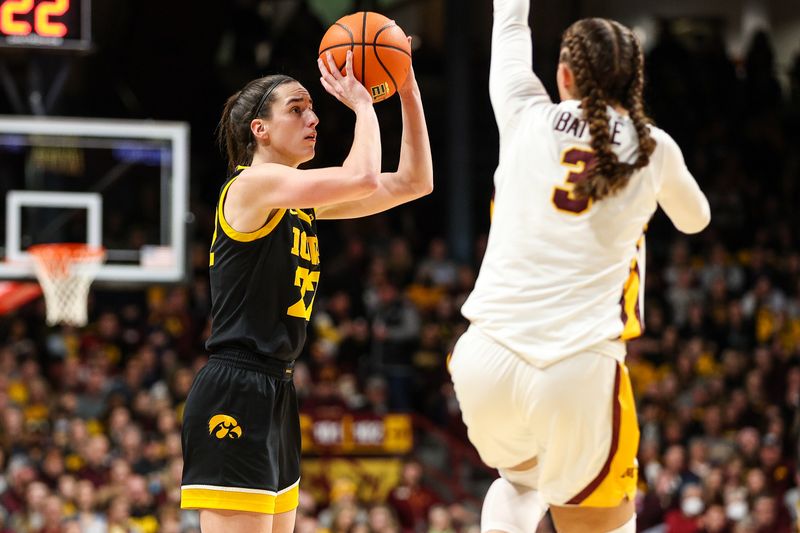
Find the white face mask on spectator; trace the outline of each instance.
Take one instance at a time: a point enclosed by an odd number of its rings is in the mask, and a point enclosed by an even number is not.
[[[682,500],[681,507],[683,514],[689,517],[693,517],[699,515],[704,509],[704,503],[700,497],[691,496]]]
[[[741,520],[746,516],[748,512],[748,508],[746,503],[743,501],[736,500],[738,501],[733,501],[727,504],[726,509],[726,516],[731,520],[737,522]]]

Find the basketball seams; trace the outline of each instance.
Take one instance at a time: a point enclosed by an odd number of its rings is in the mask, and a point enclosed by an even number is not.
[[[392,45],[388,45],[377,42],[379,37],[383,32],[392,28],[399,28],[395,22],[391,20],[391,22],[378,29],[375,33],[373,43],[369,43],[375,47],[381,47],[390,48],[399,51],[403,53],[409,57],[411,57],[411,53],[407,52],[403,48]]]
[[[362,42],[361,51],[362,51],[361,76],[362,83],[366,86],[366,48]],[[367,24],[367,20],[368,12],[364,11],[363,14],[363,23],[361,37],[362,41],[365,40],[366,34]]]
[[[385,25],[376,31],[373,40],[372,45],[373,49],[373,53],[377,61],[381,67],[388,76],[390,80],[394,87],[395,92],[399,88],[397,83],[391,72],[387,69],[385,64],[382,60],[378,52],[377,45],[378,39],[383,32],[389,28],[394,27],[395,25],[394,20],[388,24]]]
[[[391,45],[378,43],[372,44],[370,43],[354,42],[350,44],[339,44],[330,46],[325,48],[320,51],[320,55],[321,55],[328,51],[339,48],[354,46],[352,47],[363,46],[374,46],[372,47],[391,49],[402,53],[411,58],[411,55],[403,49],[399,47]]]
[[[353,34],[351,29],[347,26],[336,21],[335,25],[341,28],[347,32],[350,37],[351,43],[352,45],[355,41],[355,38]]]
[[[372,42],[373,52],[377,61],[386,73],[394,87],[396,92],[399,88],[396,80],[381,58],[378,52],[378,45],[377,41],[383,32],[391,28],[397,27],[396,22],[391,21],[376,31]],[[392,46],[383,48],[388,48],[397,49],[397,47]],[[403,49],[402,52],[406,53]]]
[[[373,49],[373,52],[377,61],[386,73],[388,76],[394,87],[395,91],[399,88],[398,85],[391,72],[388,70],[378,54],[377,49]]]

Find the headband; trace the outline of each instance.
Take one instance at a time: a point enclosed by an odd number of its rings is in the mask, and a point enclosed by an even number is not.
[[[251,120],[252,120],[258,117],[262,108],[264,104],[275,89],[280,85],[293,79],[289,77],[284,77],[272,83],[264,93],[260,99],[251,116]]]

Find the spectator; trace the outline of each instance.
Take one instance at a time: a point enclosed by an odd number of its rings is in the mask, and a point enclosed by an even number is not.
[[[757,498],[753,508],[753,522],[756,529],[757,533],[791,533],[792,528],[787,516],[780,512],[776,501],[773,497],[764,495]]]
[[[384,504],[378,504],[373,506],[369,509],[367,525],[371,533],[399,533],[399,525],[393,509],[389,506]]]
[[[700,529],[701,525],[701,521],[700,517],[704,510],[705,506],[702,497],[702,489],[698,484],[691,483],[683,486],[680,497],[680,507],[668,513],[665,520],[667,533],[697,533]]]
[[[438,503],[438,499],[433,492],[421,484],[423,472],[422,464],[414,460],[408,460],[403,466],[400,484],[391,491],[388,498],[388,503],[397,511],[399,523],[404,530],[414,529],[416,525],[424,522],[428,517],[428,512],[433,505]]]
[[[450,515],[446,507],[440,504],[436,504],[429,509],[428,516],[428,533],[456,533],[456,530],[453,528]]]
[[[452,286],[456,283],[458,273],[456,263],[449,258],[446,242],[441,238],[435,238],[430,242],[428,254],[420,263],[417,274],[418,278],[423,279],[429,279],[434,285],[448,288]]]
[[[89,480],[82,480],[77,483],[76,499],[77,509],[77,519],[81,533],[101,533],[106,531],[106,521],[101,513],[97,512],[96,494],[94,485]]]
[[[725,515],[725,510],[719,505],[715,504],[710,506],[702,517],[700,522],[701,526],[697,533],[731,533],[731,527]]]

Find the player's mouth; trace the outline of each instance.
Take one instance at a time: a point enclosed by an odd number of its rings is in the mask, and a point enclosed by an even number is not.
[[[315,143],[317,139],[317,134],[315,133],[308,135],[304,138],[306,141],[310,141]]]

